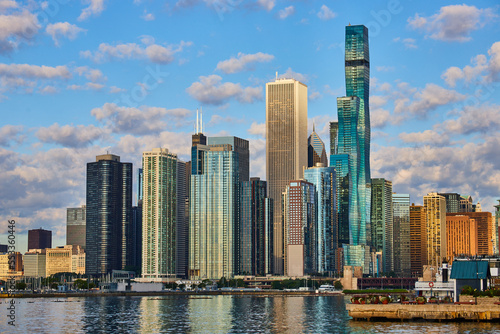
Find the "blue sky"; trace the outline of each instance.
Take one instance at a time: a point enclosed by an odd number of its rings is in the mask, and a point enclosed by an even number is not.
[[[265,178],[265,83],[274,79],[275,73],[300,80],[308,85],[308,105],[309,129],[313,123],[328,148],[328,121],[336,120],[336,97],[344,95],[344,31],[347,24],[363,24],[369,27],[371,66],[372,177],[384,177],[393,181],[394,191],[411,194],[411,202],[422,203],[422,196],[431,191],[468,193],[489,212],[500,194],[500,157],[498,153],[500,120],[500,7],[497,1],[452,2],[448,1],[355,1],[203,0],[158,1],[74,0],[26,1],[0,0],[0,220],[17,219],[19,250],[26,251],[26,230],[41,227],[53,230],[54,245],[64,245],[66,208],[85,204],[85,165],[107,150],[139,167],[142,152],[158,146],[166,147],[187,161],[197,107],[202,109],[207,135],[233,135],[249,139],[251,144],[251,175]]]

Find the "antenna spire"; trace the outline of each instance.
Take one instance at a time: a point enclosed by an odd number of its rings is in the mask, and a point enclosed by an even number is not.
[[[202,111],[202,107],[200,107],[200,132],[203,133],[203,123],[202,118],[203,114]]]

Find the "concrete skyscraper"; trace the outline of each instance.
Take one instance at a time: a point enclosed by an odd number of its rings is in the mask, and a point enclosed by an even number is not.
[[[131,247],[130,228],[132,205],[132,163],[120,163],[120,157],[112,154],[96,156],[96,162],[87,163],[86,218],[86,273],[93,275],[109,273],[113,270],[123,270],[129,264]]]
[[[289,182],[303,177],[303,171],[307,164],[308,155],[307,150],[307,86],[300,82],[293,79],[277,79],[266,84],[266,173],[268,185],[268,196],[273,200],[274,206],[274,274],[284,274],[284,260],[283,255],[284,249],[283,240],[284,240],[281,196]]]
[[[171,153],[166,148],[156,148],[143,153],[142,163],[143,175],[142,228],[142,250],[143,254],[142,261],[142,278],[154,281],[166,281],[170,278],[176,278],[176,245],[177,201],[177,166],[178,160],[176,155]]]
[[[370,128],[369,95],[370,62],[369,53],[368,30],[364,25],[350,26],[346,26],[345,52],[345,64],[346,96],[337,98],[338,120],[338,128],[336,154],[331,156],[330,165],[337,168],[337,178],[339,206],[343,203],[342,194],[349,193],[348,213],[343,209],[339,207],[339,227],[344,235],[348,224],[349,242],[343,245],[345,261],[345,265],[363,266],[363,273],[369,273],[371,233],[370,220],[371,188],[370,163]]]

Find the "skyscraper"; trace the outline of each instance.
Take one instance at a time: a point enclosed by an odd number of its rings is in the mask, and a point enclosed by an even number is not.
[[[393,193],[392,197],[393,207],[393,224],[394,246],[393,248],[394,252],[394,270],[396,274],[405,277],[411,277],[410,240],[410,214],[409,210],[410,206],[410,194],[399,194]]]
[[[493,231],[493,217],[491,212],[463,212],[461,213],[452,213],[446,214],[446,217],[455,216],[467,216],[471,219],[475,219],[477,226],[477,244],[477,255],[492,255],[493,253],[494,240]]]
[[[375,252],[382,252],[383,272],[388,273],[394,270],[394,241],[393,218],[392,187],[392,182],[382,178],[375,178],[371,180],[372,187],[371,200],[371,234],[372,246]]]
[[[328,163],[324,144],[319,135],[315,132],[315,128],[313,124],[313,131],[308,139],[308,167],[312,167],[316,166],[316,163],[321,163],[326,167]]]
[[[345,265],[363,266],[363,273],[369,273],[369,249],[371,233],[370,220],[371,189],[370,180],[370,126],[369,103],[369,86],[370,68],[368,34],[368,30],[364,25],[346,26],[345,74],[346,84],[346,97],[337,97],[338,119],[338,129],[336,154],[331,157],[330,166],[336,166],[345,172],[337,173],[337,178],[347,178],[349,190],[348,222],[349,226],[349,244],[344,244]],[[344,226],[348,223],[340,220],[345,218],[345,213],[339,210],[339,226]],[[346,192],[340,186],[338,192]],[[348,157],[340,157],[345,154]]]
[[[129,264],[131,247],[130,229],[132,200],[132,164],[119,162],[121,157],[111,154],[96,156],[96,162],[87,163],[86,218],[86,273],[93,275],[109,273],[113,270],[122,270]]]
[[[423,266],[427,264],[427,251],[426,220],[425,210],[423,206],[415,206],[413,203],[410,207],[410,250],[411,272],[412,277],[420,277],[423,273]]]
[[[285,275],[290,276],[303,276],[307,274],[314,273],[317,266],[317,249],[315,187],[313,184],[303,180],[291,181],[283,193],[284,221],[284,228],[285,238],[284,243],[285,257]]]
[[[334,155],[337,154],[338,136],[338,122],[331,122],[329,123],[330,141],[330,155]]]
[[[283,254],[284,250],[283,241],[283,228],[281,196],[289,182],[303,177],[303,170],[307,165],[307,86],[300,82],[293,79],[277,79],[266,84],[266,171],[268,186],[268,196],[274,201],[274,244],[273,248],[274,254],[274,274],[284,274]]]
[[[446,212],[449,213],[454,213],[459,212],[461,196],[457,193],[438,193],[439,195],[444,197],[446,202]]]
[[[423,266],[428,264],[427,259],[427,240],[426,229],[427,227],[425,210],[423,206],[415,206],[413,203],[410,207],[410,250],[411,272],[412,277],[421,277],[423,273]]]
[[[316,267],[313,272],[331,274],[336,271],[336,254],[338,246],[338,231],[336,209],[336,179],[334,167],[325,167],[322,163],[318,166],[309,168],[304,171],[304,179],[315,186],[315,209],[316,213],[315,232],[314,230],[316,243],[315,250],[315,259]]]
[[[463,255],[472,256],[478,255],[478,225],[476,220],[466,215],[447,215],[446,219],[447,229],[447,257],[450,263],[452,262],[455,256]]]
[[[40,249],[51,248],[52,246],[52,231],[40,228],[38,229],[28,230],[28,250],[33,249]]]
[[[189,245],[189,190],[190,164],[178,160],[177,165],[176,193],[177,197],[176,213],[176,274],[178,277],[187,278],[188,264],[189,259],[188,255]]]
[[[240,212],[241,208],[240,195],[242,173],[249,168],[240,165],[247,161],[247,152],[241,152],[241,148],[248,150],[248,141],[233,137],[222,137],[213,139],[214,145],[193,144],[193,151],[202,164],[192,169],[194,173],[191,177],[190,195],[189,264],[189,277],[196,279],[218,279],[222,277],[228,278],[238,274],[240,266]]]
[[[177,156],[164,148],[156,148],[143,153],[142,165],[143,173],[143,200],[142,204],[143,218],[143,229],[142,233],[143,237],[142,247],[143,251],[142,268],[142,277],[155,281],[165,281],[176,276],[176,250],[177,234],[176,230],[177,218]]]
[[[67,218],[66,241],[66,245],[79,245],[85,249],[86,243],[86,207],[87,206],[83,205],[79,208],[67,208]]]
[[[500,200],[498,200],[499,204],[495,205],[495,214],[493,230],[493,254],[497,254],[499,253],[500,245],[499,241],[500,229],[499,231],[500,225]]]
[[[446,202],[444,197],[439,195],[436,193],[430,193],[424,197],[424,207],[426,216],[427,228],[427,259],[429,265],[438,266],[442,263],[442,259],[446,257],[447,250],[446,243]]]

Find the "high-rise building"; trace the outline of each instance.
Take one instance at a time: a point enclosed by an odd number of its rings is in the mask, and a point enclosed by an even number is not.
[[[320,162],[316,167],[312,167],[305,170],[304,175],[304,179],[315,186],[315,203],[316,219],[315,226],[316,244],[315,248],[316,252],[315,257],[316,268],[314,268],[314,272],[332,275],[336,270],[336,253],[338,246],[338,231],[336,209],[336,177],[334,167],[326,167]]]
[[[86,207],[87,206],[83,205],[79,208],[67,208],[67,217],[66,240],[66,245],[79,245],[83,248],[87,247],[86,246]]]
[[[447,254],[446,239],[446,202],[444,197],[439,195],[436,193],[430,193],[423,197],[427,226],[427,256],[428,264],[434,266],[440,266],[444,257],[445,259]]]
[[[349,244],[344,244],[345,265],[362,266],[364,273],[369,273],[371,233],[370,220],[371,191],[370,160],[370,132],[369,91],[370,65],[368,35],[368,30],[364,25],[350,26],[346,26],[345,62],[346,96],[337,98],[338,118],[338,129],[336,154],[331,157],[330,165],[335,167],[342,163],[347,163],[347,166],[338,166],[347,172],[339,173],[337,170],[337,178],[342,178],[348,176],[349,190]],[[343,217],[341,210],[339,213],[339,226],[344,226],[347,222],[341,221]],[[346,155],[349,157],[340,159],[339,155]],[[343,191],[340,186],[337,191]]]
[[[131,237],[132,187],[132,163],[120,163],[120,157],[112,154],[96,156],[96,162],[87,163],[86,210],[86,274],[97,275],[109,273],[113,270],[123,270],[128,265],[131,258]]]
[[[439,195],[444,197],[446,202],[446,212],[449,213],[454,213],[459,212],[460,208],[460,202],[461,198],[460,194],[456,193],[438,193]]]
[[[371,238],[372,246],[375,252],[382,252],[382,267],[384,272],[388,273],[395,270],[394,259],[394,241],[393,218],[392,182],[383,178],[375,178],[371,180],[372,189],[371,196]]]
[[[460,197],[459,206],[459,212],[463,213],[464,212],[473,212],[474,210],[474,206],[472,197],[468,195],[463,195]]]
[[[489,212],[464,212],[460,213],[450,213],[446,216],[467,216],[472,219],[474,219],[477,224],[477,255],[493,255],[494,240],[493,233],[493,215]]]
[[[40,228],[38,229],[28,230],[28,250],[33,249],[40,249],[51,248],[52,246],[52,231]]]
[[[190,164],[178,160],[177,165],[177,179],[176,183],[177,191],[177,204],[176,211],[177,209],[176,225],[176,274],[178,277],[187,278],[188,265],[189,257],[188,259],[189,241],[189,205],[188,199],[189,193],[189,188]]]
[[[142,269],[142,199],[139,202],[141,205],[133,206],[131,213],[131,240],[130,244],[131,248],[131,257],[129,265],[128,270],[132,270],[138,272]]]
[[[493,229],[492,233],[493,235],[493,254],[498,254],[500,249],[500,243],[499,239],[500,231],[500,200],[498,200],[499,204],[494,206],[495,208],[495,215]]]
[[[289,183],[282,195],[284,211],[284,228],[285,238],[284,242],[285,248],[285,275],[290,276],[302,276],[313,273],[317,267],[317,241],[316,228],[315,224],[316,220],[315,186],[313,184],[303,180],[296,180]]]
[[[411,272],[411,277],[421,277],[423,274],[423,266],[428,264],[427,259],[427,236],[426,231],[427,227],[425,210],[423,206],[417,206],[413,204],[410,207],[410,250]]]
[[[238,138],[225,137],[213,141],[214,145],[193,144],[194,156],[203,164],[196,168],[192,168],[190,191],[189,242],[189,276],[194,279],[218,279],[222,277],[230,278],[239,273],[240,265],[240,221],[241,199],[240,194],[242,173],[248,169],[240,164],[248,163],[246,151],[242,153],[238,147],[245,147],[248,151],[248,142]]]
[[[319,136],[315,131],[315,128],[313,124],[313,131],[308,139],[308,167],[314,167],[318,163],[322,163],[324,166],[328,166],[328,162],[325,149],[325,145]]]
[[[68,273],[85,274],[85,263],[81,264],[82,261],[78,261],[78,255],[85,259],[84,250],[80,246],[66,245],[58,247],[46,249],[46,272],[45,276],[50,276],[59,273]],[[80,266],[77,265],[80,263]]]
[[[478,255],[478,225],[475,219],[473,219],[466,215],[453,215],[447,214],[446,220],[447,228],[447,259],[451,264],[455,256],[465,255],[468,256],[474,256]]]
[[[138,183],[137,194],[137,205],[140,206],[142,202],[143,198],[143,170],[142,168],[138,168],[137,170],[138,174],[137,179]]]
[[[338,136],[338,122],[331,122],[329,123],[330,143],[330,155],[334,155],[337,154]]]
[[[143,153],[142,164],[143,173],[142,234],[143,238],[142,243],[142,278],[154,281],[166,281],[170,278],[176,278],[176,249],[177,199],[177,168],[178,160],[176,155],[170,152],[165,148],[155,148],[150,151]]]
[[[300,82],[293,79],[277,79],[266,84],[266,173],[268,185],[268,196],[273,200],[274,206],[273,210],[274,214],[274,269],[274,274],[284,274],[283,254],[284,250],[283,239],[284,241],[281,196],[290,180],[302,179],[303,170],[307,165],[307,86]]]
[[[393,248],[394,254],[394,270],[397,275],[404,277],[411,277],[410,241],[410,194],[399,194],[393,193],[392,197],[393,207],[393,228],[394,244]]]

